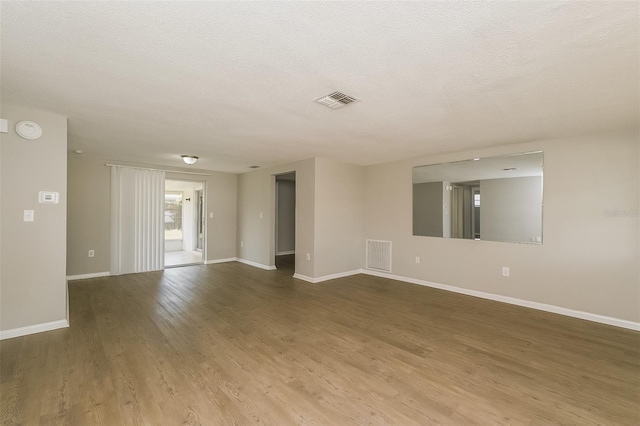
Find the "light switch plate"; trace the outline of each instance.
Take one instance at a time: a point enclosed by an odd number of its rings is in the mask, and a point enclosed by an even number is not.
[[[23,221],[26,222],[33,222],[34,220],[34,210],[24,210],[23,217]]]

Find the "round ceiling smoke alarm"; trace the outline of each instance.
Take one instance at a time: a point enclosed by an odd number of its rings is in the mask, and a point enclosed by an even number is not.
[[[40,126],[36,123],[31,121],[21,121],[16,124],[15,129],[18,135],[24,139],[33,140],[40,138],[42,135],[42,130]]]

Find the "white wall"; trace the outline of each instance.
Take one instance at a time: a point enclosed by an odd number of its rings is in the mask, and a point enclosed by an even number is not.
[[[237,256],[241,259],[256,263],[268,267],[274,267],[275,253],[275,175],[296,171],[296,238],[295,242],[296,252],[295,267],[296,273],[312,277],[314,272],[315,253],[314,249],[315,183],[315,171],[316,163],[315,159],[309,159],[280,166],[252,171],[238,176],[238,215]],[[305,253],[310,253],[310,260],[306,260]]]
[[[275,242],[275,175],[292,171],[297,173],[297,206],[296,273],[315,278],[364,267],[363,241],[367,238],[393,241],[393,273],[402,276],[634,321],[640,321],[640,269],[638,265],[640,228],[637,215],[607,217],[604,210],[632,211],[638,208],[640,181],[638,170],[640,165],[639,138],[636,131],[611,133],[510,145],[427,157],[361,168],[324,159],[311,159],[239,175],[215,174],[207,183],[208,211],[214,211],[214,219],[209,219],[209,259],[237,257],[268,266],[273,266]],[[516,153],[543,149],[545,154],[544,201],[544,244],[535,245],[412,236],[412,166]],[[95,225],[95,203],[77,200],[77,209],[86,208],[82,226],[70,223],[70,242],[89,245],[80,235]],[[74,179],[92,175],[80,166]],[[501,276],[502,265],[511,267],[511,277]],[[100,272],[79,268],[77,273]],[[415,255],[422,258],[421,264],[414,264]],[[211,248],[222,247],[221,251],[213,252]],[[312,260],[304,259],[309,252]]]
[[[526,177],[480,180],[480,223],[481,239],[489,241],[522,242],[535,242],[542,237],[542,178],[538,176]]]
[[[361,269],[364,261],[363,217],[364,213],[364,167],[352,165],[317,157],[316,162],[315,193],[315,253],[316,259],[314,273],[311,277],[317,278]]]
[[[66,323],[67,315],[67,301],[65,267],[66,252],[67,150],[67,117],[43,111],[6,105],[2,105],[2,118],[9,119],[9,134],[0,134],[2,202],[1,219],[2,237],[1,241],[0,328],[7,337],[7,331],[51,322]],[[42,127],[43,136],[36,140],[26,140],[19,137],[14,130],[15,123],[24,120],[34,121]],[[59,193],[59,204],[38,204],[38,191],[54,191]],[[34,222],[23,222],[24,209],[35,210]]]
[[[110,170],[104,163],[114,163],[109,159],[93,158],[71,153],[68,158],[68,175],[69,191],[68,195],[67,242],[68,247],[67,272],[68,276],[109,272],[110,224]],[[166,179],[185,180],[203,180],[206,186],[207,222],[206,260],[210,261],[236,257],[236,226],[237,214],[236,209],[237,175],[232,174],[191,169],[188,171],[201,171],[208,176],[198,176],[179,173],[166,173]],[[95,257],[89,259],[86,252],[90,249],[95,250]],[[134,166],[150,166],[141,164],[127,164]]]
[[[165,240],[165,252],[171,252],[180,251],[184,250],[183,241],[184,240]]]
[[[362,227],[363,210],[363,168],[322,158],[316,158],[271,168],[253,171],[239,176],[238,197],[238,257],[268,267],[274,266],[275,226],[275,175],[296,171],[296,274],[311,278],[316,278],[360,269],[363,263],[364,251]],[[310,259],[305,258],[308,252]]]
[[[97,159],[88,159],[72,153],[68,158],[67,183],[68,181],[67,226],[67,275],[76,275],[94,273],[108,273],[110,269],[110,169],[104,165],[106,161]],[[94,250],[95,256],[90,259],[87,254],[89,250]]]
[[[236,256],[237,196],[237,188],[238,176],[234,174],[214,172],[207,172],[211,175],[205,177],[206,194],[205,198],[207,219],[206,257],[208,261],[232,258]],[[168,174],[168,176],[181,176],[178,174]],[[181,175],[183,179],[189,176]]]
[[[290,253],[295,251],[295,211],[296,207],[295,192],[296,186],[294,180],[276,180],[278,201],[277,212],[277,236],[276,240],[277,244],[276,250],[276,254]]]
[[[639,136],[636,130],[632,132],[620,132],[510,145],[450,154],[418,158],[407,161],[365,167],[365,238],[393,241],[393,274],[412,278],[608,316],[636,322],[640,321],[640,306],[638,217],[632,214],[622,217],[606,217],[605,210],[638,210],[639,190]],[[544,245],[535,245],[412,236],[412,166],[531,151],[544,150]],[[510,266],[510,278],[501,276],[501,266]],[[423,258],[420,264],[414,263],[415,255]]]

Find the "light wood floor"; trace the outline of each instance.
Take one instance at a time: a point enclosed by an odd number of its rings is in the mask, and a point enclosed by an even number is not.
[[[71,328],[1,341],[1,424],[23,424],[159,424],[303,424],[328,425],[361,424],[472,424],[489,425],[512,424],[635,424],[640,424],[640,333],[385,279],[360,275],[314,285],[291,278],[290,271],[265,271],[235,262],[172,269],[160,272],[70,282]]]

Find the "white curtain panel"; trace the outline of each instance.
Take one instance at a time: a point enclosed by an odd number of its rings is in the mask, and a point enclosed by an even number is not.
[[[111,275],[160,270],[164,268],[164,212],[165,172],[158,171],[112,166],[111,171]]]

